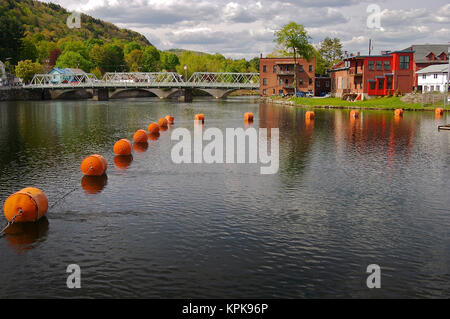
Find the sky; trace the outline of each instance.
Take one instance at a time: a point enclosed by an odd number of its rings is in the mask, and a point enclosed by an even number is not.
[[[438,43],[450,43],[450,3],[446,0],[384,0],[380,1],[348,0],[290,0],[286,1],[268,0],[197,0],[52,0],[47,2],[57,3],[71,11],[79,11],[100,19],[113,23],[122,28],[129,28],[146,36],[151,43],[161,50],[177,48],[213,53],[220,53],[227,57],[236,58],[252,58],[261,54],[265,56],[275,50],[274,32],[290,21],[303,24],[311,37],[313,44],[317,46],[326,36],[340,38],[346,52],[367,54],[369,39],[373,40],[373,53],[378,53],[383,50],[397,50],[406,48],[413,44]]]

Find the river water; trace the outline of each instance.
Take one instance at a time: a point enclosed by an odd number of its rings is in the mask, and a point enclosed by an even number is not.
[[[305,122],[304,109],[260,104],[253,98],[232,97],[225,101],[201,99],[185,104],[149,98],[103,102],[83,101],[18,102],[0,103],[0,197],[1,205],[8,196],[24,187],[34,186],[46,191],[51,206],[46,219],[36,224],[15,227],[0,239],[0,297],[98,297],[205,298],[422,297],[450,297],[450,132],[438,132],[437,125],[450,122],[450,114],[436,119],[433,112],[406,112],[403,119],[395,119],[391,111],[362,111],[360,119],[350,120],[348,110],[316,110],[315,122]],[[280,128],[280,168],[276,175],[260,175],[260,164],[174,164],[171,159],[171,131],[179,126],[194,131],[193,115],[202,112],[206,117],[205,127],[229,128],[244,127],[243,112],[255,113],[254,128]],[[115,161],[111,146],[120,138],[132,138],[134,131],[167,114],[175,116],[175,125],[144,148],[135,148],[132,161]],[[107,179],[83,182],[79,168],[81,160],[92,153],[104,154],[109,164]],[[366,268],[370,263],[381,266],[381,289],[368,289]],[[77,263],[81,269],[81,289],[68,289],[66,267]]]

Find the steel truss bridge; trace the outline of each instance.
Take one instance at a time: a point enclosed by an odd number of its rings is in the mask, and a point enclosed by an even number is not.
[[[160,89],[208,89],[231,90],[247,89],[252,90],[259,89],[259,73],[229,73],[207,72],[194,72],[187,82],[178,73],[172,72],[126,72],[122,73],[106,73],[101,80],[94,75],[90,74],[73,75],[70,81],[61,79],[58,75],[48,74],[36,74],[28,85],[23,86],[27,89],[54,89],[58,90],[75,89],[110,89],[108,88],[121,89],[131,88],[138,89],[140,88],[147,89],[155,88]]]

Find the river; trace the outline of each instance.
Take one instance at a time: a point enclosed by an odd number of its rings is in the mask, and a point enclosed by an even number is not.
[[[0,202],[23,187],[35,186],[46,192],[51,207],[45,219],[34,225],[18,226],[0,239],[0,298],[38,297],[233,298],[450,297],[450,132],[438,132],[437,125],[450,122],[450,114],[436,120],[434,112],[405,112],[403,119],[396,119],[391,111],[362,111],[360,119],[350,120],[348,110],[317,110],[314,122],[305,122],[305,109],[261,104],[252,97],[233,97],[223,102],[202,97],[186,104],[152,98],[120,100],[106,102],[78,101],[0,102]],[[192,133],[194,113],[205,113],[205,127],[229,128],[244,127],[243,112],[254,112],[254,128],[280,128],[280,168],[276,175],[261,175],[257,164],[174,164],[171,159],[171,133],[174,128],[185,127]],[[136,148],[131,162],[115,161],[111,146],[120,138],[132,138],[133,132],[168,114],[175,116],[175,125],[150,143],[147,149]],[[92,153],[104,154],[109,164],[107,177],[95,184],[83,180],[79,169],[81,160]],[[370,263],[381,266],[381,289],[368,289],[366,268]],[[68,289],[66,268],[71,263],[81,267],[81,289]]]

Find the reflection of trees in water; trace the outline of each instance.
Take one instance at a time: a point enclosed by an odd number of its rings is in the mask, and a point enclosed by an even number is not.
[[[313,121],[306,122],[304,114],[306,111],[302,109],[285,107],[276,105],[269,105],[261,104],[259,112],[259,122],[261,128],[267,128],[269,133],[271,128],[280,128],[280,171],[285,183],[290,184],[297,182],[301,176],[307,164],[312,146],[313,142],[314,130],[316,123]]]
[[[5,232],[5,236],[9,247],[20,253],[21,252],[35,248],[37,243],[45,241],[47,237],[49,226],[49,221],[45,216],[38,221],[34,223],[16,223],[9,226]]]

